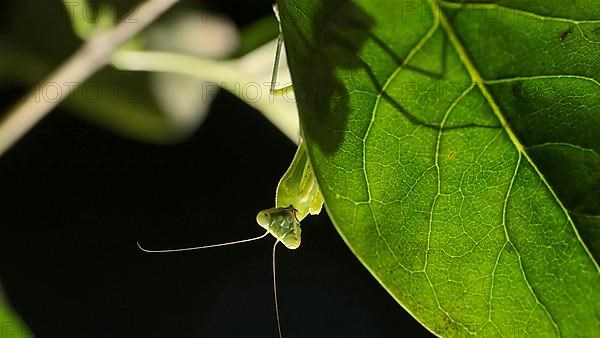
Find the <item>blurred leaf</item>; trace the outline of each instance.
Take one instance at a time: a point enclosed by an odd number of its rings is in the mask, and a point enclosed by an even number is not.
[[[251,24],[245,27],[243,27],[240,33],[240,45],[234,56],[236,57],[240,57],[278,37],[278,25],[274,15],[271,15],[258,20]]]
[[[597,230],[589,231],[586,226],[598,228],[598,180],[600,84],[600,7],[588,0],[574,6],[568,2],[504,1],[504,5],[455,3],[432,0],[415,1],[280,0],[279,5],[305,140],[330,216],[354,253],[397,301],[434,333],[444,336],[593,336],[599,332],[600,280],[599,267],[575,228],[579,226],[589,245],[597,245]],[[571,215],[584,209],[592,216],[589,223]]]
[[[147,34],[148,48],[154,50],[180,52],[185,54],[209,58],[222,59],[229,57],[236,49],[239,43],[239,35],[232,21],[224,17],[203,12],[188,11],[171,14],[169,19],[153,27]],[[209,83],[198,78],[179,74],[159,73],[152,73],[150,77],[152,90],[161,108],[169,117],[176,128],[180,129],[183,135],[194,130],[203,122],[214,99],[218,93],[218,90],[206,90],[211,88]]]
[[[29,330],[22,321],[10,307],[7,302],[0,288],[0,337],[5,338],[29,338],[34,337]]]
[[[88,38],[91,35],[95,28],[95,24],[88,20],[81,14],[85,9],[90,7],[89,1],[85,0],[73,1],[67,0],[63,0],[64,6],[73,28],[74,33],[80,38],[84,40]]]

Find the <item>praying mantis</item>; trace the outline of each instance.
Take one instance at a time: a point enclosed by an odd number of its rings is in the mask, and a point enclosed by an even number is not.
[[[259,225],[276,238],[276,244],[280,242],[289,249],[297,249],[301,242],[301,233],[300,222],[309,214],[314,215],[319,214],[324,203],[324,199],[317,182],[307,151],[304,141],[300,140],[297,151],[290,166],[281,179],[277,187],[275,207],[260,211],[256,218]],[[276,87],[279,64],[283,43],[283,37],[278,9],[275,3],[272,7],[279,25],[279,30],[276,53],[271,83],[271,94],[276,95],[283,95],[293,90],[292,85],[278,89]]]
[[[314,215],[319,214],[324,203],[324,199],[317,182],[307,151],[305,142],[301,139],[296,153],[290,166],[283,176],[277,187],[275,208],[267,209],[258,213],[256,222],[264,228],[289,249],[295,249],[300,246],[301,238],[300,222],[309,214]],[[279,25],[279,30],[276,53],[271,83],[271,95],[284,95],[294,90],[292,86],[276,88],[278,69],[283,43],[283,37],[277,4],[273,4],[273,10]]]
[[[277,296],[276,275],[276,264],[275,257],[277,245],[281,243],[287,248],[293,250],[299,248],[301,241],[301,221],[309,215],[316,215],[320,213],[324,204],[324,200],[309,158],[305,142],[300,138],[297,150],[291,164],[281,179],[276,189],[275,206],[258,212],[256,219],[257,223],[266,231],[263,235],[247,239],[223,243],[186,248],[161,250],[149,250],[137,243],[139,249],[147,253],[163,253],[189,251],[234,245],[258,240],[266,237],[270,234],[276,239],[273,248],[273,262],[272,266],[274,299],[278,333],[280,338],[283,337],[282,333]],[[293,87],[289,86],[281,88],[276,88],[280,57],[283,45],[283,37],[277,5],[273,5],[273,10],[279,24],[279,32],[277,40],[277,47],[272,75],[270,93],[276,96],[284,95],[293,91]]]

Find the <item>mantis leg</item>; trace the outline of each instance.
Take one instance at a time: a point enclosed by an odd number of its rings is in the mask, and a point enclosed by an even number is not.
[[[281,53],[283,48],[283,36],[280,21],[278,10],[276,5],[274,5],[273,9],[277,19],[279,23],[279,32],[277,41],[277,45],[275,58],[271,81],[270,93],[275,96],[281,96],[293,92],[293,86],[291,85],[280,88],[275,88],[277,82],[279,66],[280,61],[281,57]]]

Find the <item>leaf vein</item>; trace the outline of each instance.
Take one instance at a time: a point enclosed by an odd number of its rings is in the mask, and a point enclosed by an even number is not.
[[[392,72],[381,89],[378,95],[373,109],[371,118],[363,139],[363,159],[362,163],[366,186],[367,189],[368,203],[375,225],[378,236],[384,243],[387,249],[392,255],[400,267],[407,271],[412,273],[412,271],[404,266],[401,262],[385,237],[382,233],[377,218],[373,209],[372,202],[373,201],[366,166],[366,144],[372,127],[376,118],[376,114],[381,100],[385,91],[395,77],[410,61],[422,47],[433,35],[439,26],[439,21],[436,15],[434,17],[435,21],[426,33],[410,51],[403,62]]]
[[[429,4],[436,15],[447,34],[454,48],[470,75],[473,82],[475,82],[490,105],[493,111],[519,153],[523,155],[534,170],[538,175],[561,209],[569,221],[576,237],[579,243],[586,252],[591,262],[600,273],[600,267],[583,241],[572,220],[569,213],[539,169],[525,150],[525,148],[520,142],[510,127],[506,119],[499,108],[488,89],[484,84],[483,80],[470,58],[447,18],[438,4],[438,0],[428,0]]]
[[[600,81],[593,78],[584,76],[576,75],[542,75],[538,76],[516,77],[511,78],[507,78],[491,80],[483,80],[483,84],[494,84],[507,83],[521,81],[526,81],[544,79],[556,79],[571,78],[584,80],[592,82],[599,86],[600,86]]]
[[[465,8],[488,9],[497,9],[517,12],[540,20],[549,21],[557,21],[576,24],[589,23],[600,23],[600,20],[575,20],[567,18],[561,17],[556,17],[538,14],[524,10],[495,3],[459,3],[450,1],[442,0],[437,0],[443,7],[458,9]]]
[[[596,156],[600,156],[600,155],[595,149],[583,147],[578,145],[573,144],[564,142],[546,142],[548,143],[539,144],[527,147],[526,148],[530,150],[540,148],[552,146],[563,146],[573,148],[582,151],[586,152],[590,152]]]
[[[546,16],[511,7],[489,3],[458,3],[450,2],[442,0],[438,0],[439,3],[448,8],[452,8],[459,9],[464,8],[487,9],[496,9],[508,11],[512,11],[516,14],[527,16],[542,21],[553,21],[574,24],[579,31],[583,39],[590,43],[599,44],[600,41],[594,41],[587,37],[580,24],[587,24],[600,23],[600,20],[575,20],[566,18],[558,17]]]

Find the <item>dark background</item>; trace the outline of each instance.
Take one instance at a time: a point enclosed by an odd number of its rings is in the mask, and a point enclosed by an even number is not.
[[[150,248],[172,248],[214,243],[251,237],[263,233],[255,222],[256,211],[272,206],[276,184],[292,158],[295,146],[257,112],[227,93],[220,93],[206,121],[190,139],[177,146],[156,146],[129,141],[76,119],[61,109],[57,109],[0,159],[0,275],[9,300],[38,338],[55,337],[276,337],[271,274],[271,239],[240,246],[178,254],[151,255],[140,252],[134,243],[139,240]],[[303,221],[303,244],[296,252],[280,247],[278,251],[278,286],[284,337],[394,337],[431,335],[393,300],[352,254],[324,214]],[[240,27],[270,13],[270,1],[231,1],[203,1],[209,9],[232,17]],[[0,89],[0,111],[5,112],[28,89],[23,85],[2,85]],[[11,5],[3,5],[3,35],[28,29],[9,26]],[[28,42],[50,44],[58,36],[49,36]],[[54,51],[58,56],[72,52],[67,50]],[[187,5],[196,6],[199,2],[187,1]]]

